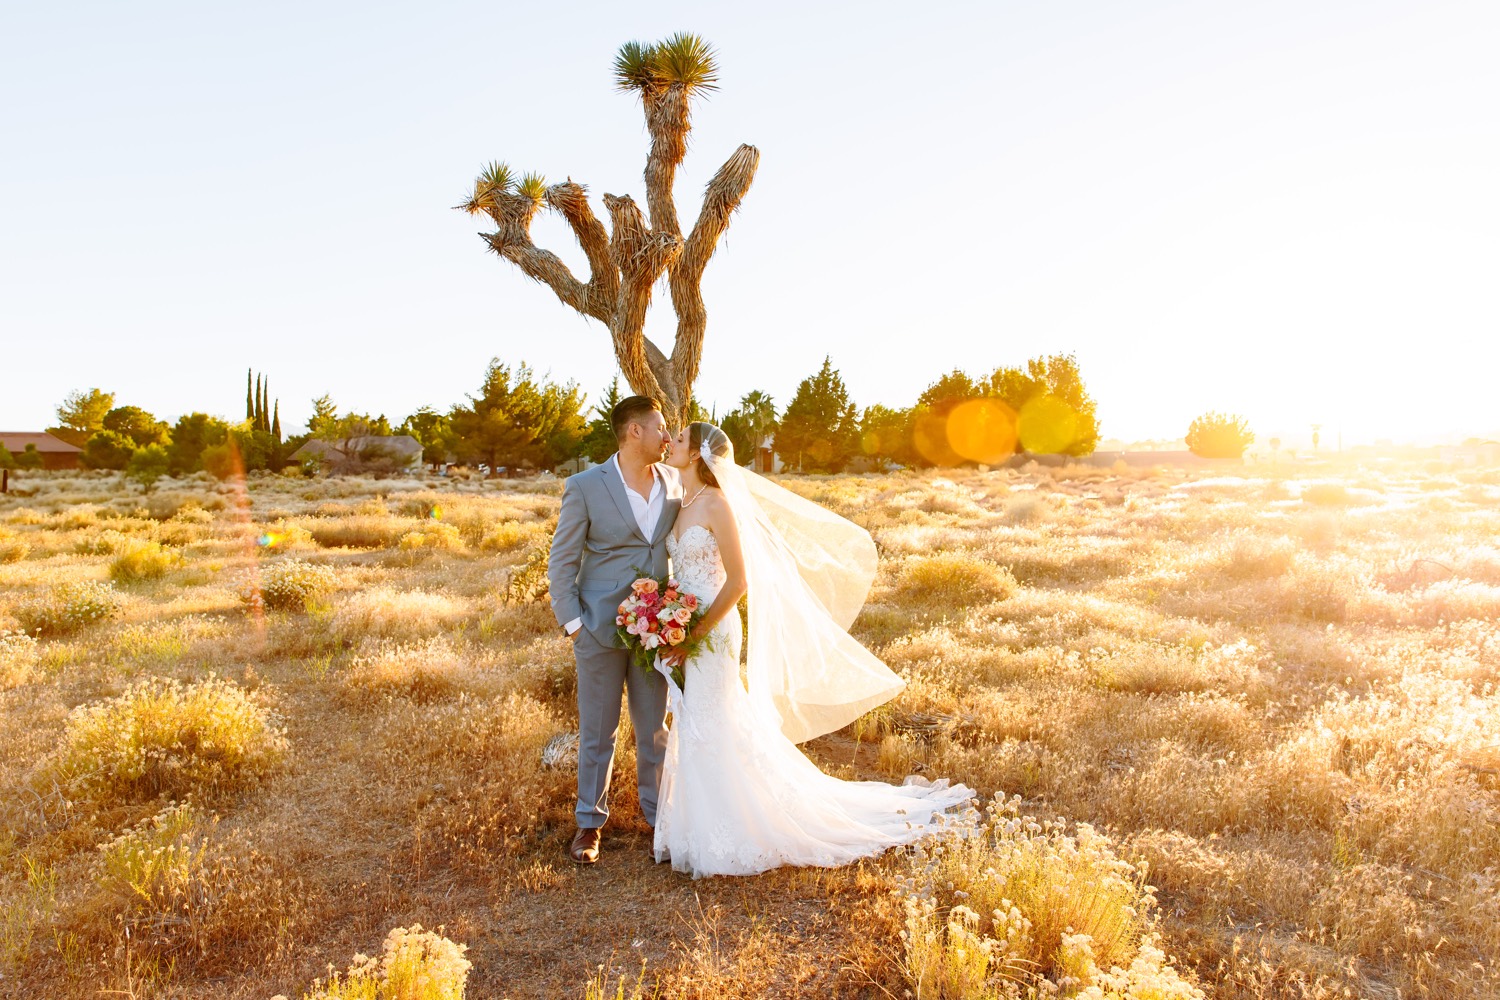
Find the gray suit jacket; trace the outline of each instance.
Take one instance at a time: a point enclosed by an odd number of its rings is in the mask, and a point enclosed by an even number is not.
[[[668,574],[668,559],[665,540],[681,505],[681,485],[675,470],[662,464],[656,467],[662,475],[664,495],[661,513],[651,537],[642,535],[614,462],[607,462],[566,478],[560,513],[550,551],[548,573],[551,606],[560,626],[581,616],[583,625],[600,644],[608,647],[619,646],[615,621],[620,604],[641,572],[660,577]]]

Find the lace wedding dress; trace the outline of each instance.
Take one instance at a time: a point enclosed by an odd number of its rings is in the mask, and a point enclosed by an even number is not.
[[[741,624],[737,609],[720,621],[709,637],[712,648],[703,650],[684,665],[685,692],[668,676],[671,723],[659,799],[653,848],[656,859],[692,876],[753,874],[784,865],[834,867],[914,841],[945,822],[944,812],[975,797],[968,787],[910,777],[900,786],[874,781],[843,781],[823,773],[782,731],[778,721],[757,709],[740,680]],[[666,544],[681,588],[710,604],[726,578],[716,538],[705,525],[687,527],[680,539],[669,533]]]

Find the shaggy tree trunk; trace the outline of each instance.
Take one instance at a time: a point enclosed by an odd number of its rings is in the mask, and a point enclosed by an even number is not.
[[[701,292],[702,274],[731,218],[753,181],[760,154],[755,147],[742,144],[709,181],[698,219],[685,238],[681,231],[673,195],[674,176],[686,153],[692,85],[673,83],[640,88],[651,144],[645,172],[648,219],[630,196],[603,195],[610,223],[608,232],[591,207],[584,186],[570,180],[549,186],[532,177],[513,185],[508,169],[498,165],[477,182],[474,197],[460,207],[472,212],[484,211],[497,225],[496,232],[481,235],[493,252],[517,265],[526,275],[549,286],[563,303],[607,326],[621,372],[634,392],[659,399],[670,422],[684,423],[700,366],[707,315]],[[565,217],[590,265],[589,281],[579,281],[555,253],[536,247],[530,236],[530,224],[543,204]],[[670,357],[643,335],[644,324],[654,285],[666,273],[678,324]]]

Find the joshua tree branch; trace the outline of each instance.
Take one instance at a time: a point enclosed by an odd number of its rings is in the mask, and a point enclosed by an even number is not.
[[[647,203],[652,228],[656,231],[681,237],[681,231],[673,196],[675,173],[685,157],[690,126],[689,117],[689,89],[680,83],[642,94],[647,125],[652,141],[645,172]]]
[[[649,230],[640,209],[629,196],[618,197],[606,194],[603,201],[611,216],[612,236],[609,253],[621,276],[617,301],[609,324],[618,362],[628,382],[637,393],[667,398],[648,357],[643,328],[654,282],[682,254],[681,238]]]
[[[610,254],[610,241],[608,233],[589,205],[585,186],[570,181],[548,187],[546,197],[549,205],[567,220],[590,264],[591,276],[585,291],[586,308],[579,309],[608,325],[611,320],[610,311],[619,291],[619,272]]]
[[[576,278],[555,253],[535,247],[528,230],[538,206],[534,200],[524,195],[507,193],[493,196],[483,208],[497,224],[497,232],[481,235],[493,252],[517,265],[527,276],[549,286],[563,303],[587,315],[592,315],[604,322],[609,323],[609,309],[605,302],[596,303],[592,309],[587,287]]]
[[[706,312],[701,293],[701,281],[704,270],[731,218],[754,180],[760,153],[755,147],[743,143],[708,183],[699,218],[687,240],[682,253],[671,270],[670,289],[678,323],[672,358],[673,381],[679,386],[692,386],[699,371],[706,323]]]

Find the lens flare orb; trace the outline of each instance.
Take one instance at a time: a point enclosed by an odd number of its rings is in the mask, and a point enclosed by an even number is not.
[[[947,419],[946,434],[947,441],[952,450],[963,459],[984,465],[993,465],[1003,462],[1015,453],[1017,438],[1017,420],[1015,412],[1004,402],[990,398],[977,398],[967,400],[954,407]]]

